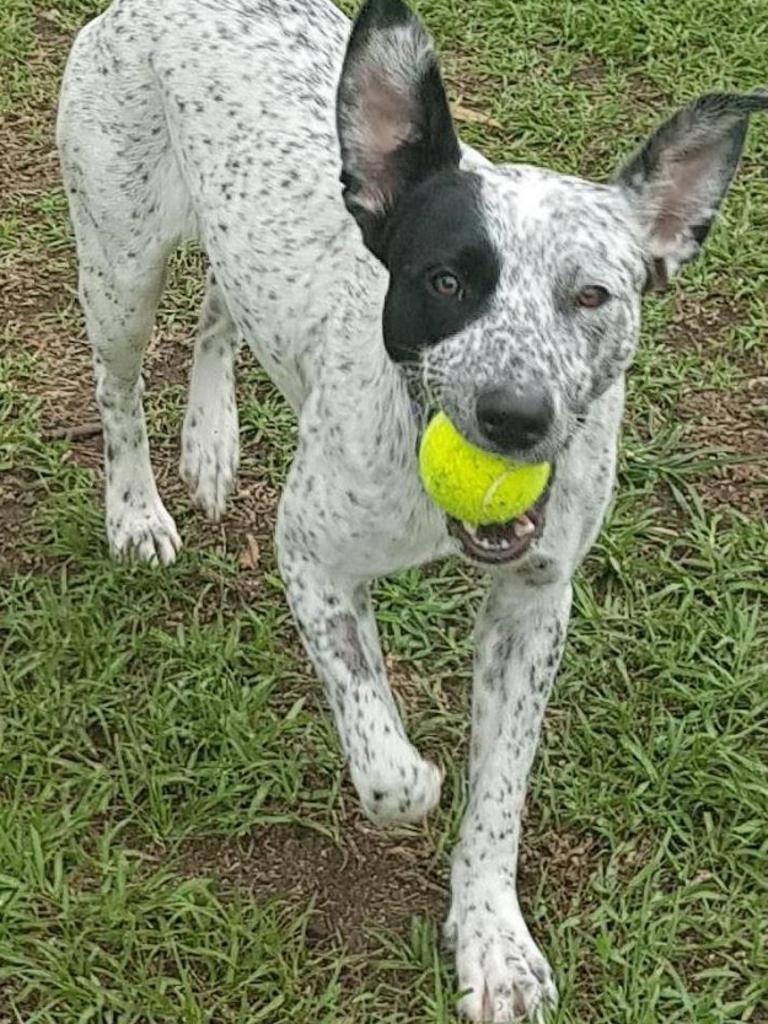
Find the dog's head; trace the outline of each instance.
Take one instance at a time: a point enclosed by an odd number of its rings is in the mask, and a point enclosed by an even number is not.
[[[630,363],[638,337],[640,297],[644,290],[660,285],[698,252],[737,167],[750,114],[768,108],[766,94],[704,96],[678,112],[652,136],[607,184],[600,184],[528,166],[494,166],[462,157],[432,45],[419,21],[400,0],[368,0],[353,27],[339,88],[337,109],[345,203],[360,226],[365,243],[390,272],[390,282],[383,313],[383,338],[391,359],[417,369],[439,404],[469,441],[523,461],[555,460],[592,401],[608,389]]]

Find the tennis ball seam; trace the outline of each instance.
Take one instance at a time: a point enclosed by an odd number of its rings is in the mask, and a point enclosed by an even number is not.
[[[483,495],[480,508],[481,514],[486,513],[496,494],[506,481],[518,471],[517,467],[506,470],[493,480]]]

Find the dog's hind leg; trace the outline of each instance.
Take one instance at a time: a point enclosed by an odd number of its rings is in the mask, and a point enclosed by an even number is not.
[[[174,560],[181,543],[173,521],[161,501],[151,467],[147,431],[142,401],[143,383],[141,376],[142,359],[152,329],[156,307],[161,292],[167,255],[165,247],[135,255],[104,245],[102,239],[81,224],[77,232],[80,261],[79,292],[93,354],[97,401],[103,423],[107,534],[112,555],[167,565]]]
[[[94,361],[97,400],[103,423],[106,488],[106,526],[112,554],[165,565],[173,561],[180,547],[179,535],[160,498],[152,472],[142,397],[141,362],[151,333],[169,254],[190,227],[188,198],[172,154],[163,115],[149,83],[135,77],[105,85],[98,74],[99,62],[107,60],[101,20],[96,18],[80,35],[71,56],[62,89],[57,134],[62,171],[75,231],[79,263],[79,293]]]
[[[180,474],[188,486],[193,502],[213,520],[218,520],[223,513],[227,498],[235,486],[239,457],[238,418],[235,393],[235,360],[241,339],[213,276],[209,273],[208,284],[199,321],[187,410],[183,426]]]

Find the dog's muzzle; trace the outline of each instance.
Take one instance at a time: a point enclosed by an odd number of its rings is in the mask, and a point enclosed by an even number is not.
[[[464,554],[470,561],[486,565],[497,565],[515,561],[522,557],[542,534],[545,522],[545,512],[555,474],[555,464],[552,463],[550,475],[545,490],[526,511],[505,523],[475,526],[446,514],[447,527],[450,534],[460,542]],[[416,449],[417,458],[424,430],[436,409],[425,409],[416,399],[412,399],[412,411],[419,428]]]

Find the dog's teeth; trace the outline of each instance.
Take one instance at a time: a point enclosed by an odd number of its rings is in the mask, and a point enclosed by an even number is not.
[[[482,543],[481,539],[477,532],[478,527],[466,521],[462,521],[462,527],[476,543]]]
[[[520,539],[528,536],[535,531],[535,524],[524,514],[515,520],[513,528],[516,537]]]
[[[515,546],[515,542],[511,537],[507,538],[500,532],[487,536],[480,533],[480,527],[463,520],[461,525],[468,536],[477,547],[490,552],[501,550],[505,551]],[[518,539],[528,536],[535,530],[535,526],[527,516],[523,515],[517,519],[511,528]]]

